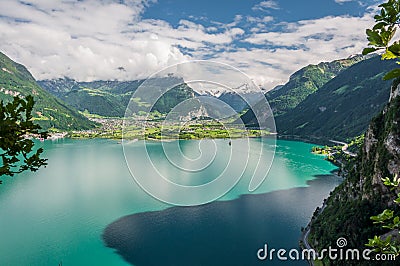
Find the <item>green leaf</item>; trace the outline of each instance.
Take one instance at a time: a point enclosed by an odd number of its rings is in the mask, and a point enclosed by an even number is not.
[[[370,42],[369,44],[374,46],[383,47],[384,47],[381,36],[379,34],[377,31],[373,31],[373,30],[368,29],[367,28],[366,33]]]
[[[398,198],[393,201],[397,204],[400,204],[400,196],[398,196]]]
[[[381,10],[381,14],[380,12],[381,17],[386,17],[386,13],[384,8],[382,9]],[[385,6],[385,4],[383,4],[382,7],[386,7]]]
[[[363,55],[366,55],[370,53],[374,52],[378,50],[378,48],[368,47],[369,48],[364,48],[362,52]]]
[[[369,218],[375,222],[373,223],[381,223],[387,220],[392,218],[393,216],[394,211],[386,209],[382,212],[382,213],[376,216],[372,216]]]
[[[381,178],[381,179],[386,186],[392,185],[391,184],[391,182],[389,178],[387,177],[385,178]]]
[[[400,69],[398,68],[396,69],[394,69],[386,74],[383,78],[383,80],[388,80],[393,79],[399,77],[400,77]]]
[[[385,50],[387,51],[383,54],[382,55],[382,59],[385,60],[395,59],[398,57],[390,51],[389,50]]]
[[[381,29],[389,24],[386,22],[382,22],[384,21],[380,22],[374,25],[373,30],[376,30]],[[379,18],[381,18],[380,16]]]
[[[386,30],[385,28],[381,29],[379,34],[381,38],[384,45],[385,46],[387,47],[389,44],[389,43],[393,37],[396,32],[396,28],[392,26],[391,26]]]
[[[390,47],[389,45],[388,50],[392,52],[394,54],[399,57],[400,55],[400,43],[398,42],[393,43]]]

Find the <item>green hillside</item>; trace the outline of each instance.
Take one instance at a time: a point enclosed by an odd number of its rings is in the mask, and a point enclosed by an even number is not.
[[[271,91],[266,94],[266,97],[273,111],[275,116],[279,116],[296,107],[300,103],[307,98],[308,95],[312,94],[337,75],[343,70],[364,59],[364,56],[357,56],[347,59],[337,60],[330,62],[323,62],[316,65],[309,65],[294,73],[286,84],[280,89]]]
[[[354,64],[366,58],[359,55],[351,58],[319,63],[318,65],[309,65],[292,74],[289,80],[285,85],[276,87],[276,88],[266,93],[266,97],[274,114],[275,117],[282,115],[296,107],[310,95],[316,92],[316,91],[341,72]],[[242,117],[243,122],[247,125],[252,126],[257,126],[257,122],[253,110],[259,108],[256,104],[252,109],[247,111]]]
[[[0,99],[6,101],[10,100],[14,96],[21,96],[32,95],[36,103],[33,114],[34,120],[44,128],[56,128],[62,130],[67,130],[90,129],[96,125],[83,116],[81,114],[41,88],[36,82],[34,78],[24,66],[13,61],[4,54],[0,52]]]
[[[389,100],[390,85],[390,81],[382,81],[383,74],[396,67],[396,63],[392,61],[383,61],[378,57],[374,57],[358,63],[341,72],[338,76],[331,80],[314,93],[310,95],[295,108],[280,116],[276,117],[276,123],[279,134],[291,137],[298,137],[315,141],[331,139],[344,140],[362,134],[366,129],[372,117],[382,110],[383,106]]]
[[[80,82],[67,78],[61,79],[39,81],[40,86],[55,96],[81,111],[87,110],[90,113],[108,117],[123,117],[127,106],[133,94],[145,80],[123,81],[104,81]],[[155,79],[157,84],[167,83],[171,82],[176,83],[182,83],[182,85],[176,87],[166,93],[157,101],[152,110],[162,113],[166,113],[179,103],[186,99],[194,97],[194,91],[180,79],[172,77],[164,78]],[[131,99],[138,103],[144,105],[148,104],[154,96],[153,94],[159,92],[156,90],[151,90],[148,95],[144,95],[142,99]],[[151,84],[150,81],[145,84]]]

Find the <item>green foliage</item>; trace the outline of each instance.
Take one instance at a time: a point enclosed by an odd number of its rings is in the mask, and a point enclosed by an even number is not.
[[[357,136],[352,139],[350,139],[347,150],[350,152],[355,153],[360,153],[360,151],[364,143],[365,139],[365,134],[360,134],[362,135]]]
[[[393,214],[394,212],[390,210],[386,209],[382,212],[382,213],[376,216],[371,216],[371,220],[375,221],[373,222],[376,223],[382,223],[387,220],[393,218]]]
[[[391,190],[393,190],[400,185],[400,177],[395,176],[393,179],[394,180],[391,180],[387,177],[382,179],[382,180],[384,184],[385,185],[389,187],[390,187]]]
[[[386,147],[387,140],[392,136],[398,136],[400,132],[400,97],[396,97],[386,106],[384,110],[371,121],[368,132],[365,137],[361,136],[349,141],[355,146],[368,141],[368,152],[365,144],[361,145],[358,156],[351,160],[346,160],[341,172],[347,172],[345,180],[331,194],[326,203],[326,207],[323,212],[312,220],[311,230],[309,238],[313,247],[321,249],[334,244],[339,235],[347,236],[348,246],[362,250],[366,243],[380,245],[382,253],[391,249],[385,241],[389,241],[383,236],[391,228],[397,228],[399,220],[394,218],[400,214],[399,204],[400,200],[396,198],[393,205],[393,194],[396,190],[389,191],[383,184],[377,184],[375,178],[382,176],[391,176],[388,167],[391,163],[400,164],[398,157],[393,157],[393,151],[388,151],[388,147],[396,150],[396,146]],[[385,179],[381,180],[388,185],[393,184],[397,186],[399,179]],[[385,264],[381,262],[374,264],[369,260],[368,265],[394,265],[389,262]],[[369,240],[373,235],[382,236],[380,240]],[[333,261],[328,265],[341,265],[339,261]],[[376,222],[382,218],[386,219],[385,223]],[[385,211],[391,203],[390,211]],[[375,220],[371,220],[371,216],[376,216]],[[389,243],[396,238],[392,237]],[[383,229],[382,225],[388,226]]]
[[[373,250],[378,253],[393,254],[395,254],[397,257],[400,253],[399,247],[392,244],[392,237],[390,236],[386,237],[386,239],[382,239],[381,237],[376,236],[375,235],[373,239],[369,239],[367,244],[366,245],[366,246],[375,248]]]
[[[332,152],[332,148],[327,146],[321,147],[317,146],[313,146],[311,150],[311,152],[315,153],[316,154],[327,155],[331,153]]]
[[[34,151],[34,142],[26,136],[36,135],[44,138],[47,136],[47,132],[39,132],[42,128],[38,125],[33,123],[32,118],[32,112],[34,104],[33,97],[28,95],[25,99],[17,97],[14,97],[12,102],[5,103],[1,100],[0,105],[0,148],[2,163],[0,170],[0,175],[5,175],[12,176],[17,173],[20,173],[27,170],[36,171],[42,166],[47,164],[47,159],[40,158],[40,155],[43,151],[42,147]]]
[[[345,183],[343,183],[335,189],[331,196],[327,201],[326,206],[323,212],[312,220],[310,236],[311,245],[319,250],[335,245],[338,236],[346,236],[349,247],[362,249],[369,236],[374,233],[383,231],[379,227],[373,225],[369,218],[372,214],[382,210],[382,206],[379,204],[373,204],[367,200],[355,200],[356,194],[355,188],[349,186]]]
[[[382,236],[375,235],[373,239],[369,239],[366,246],[373,247],[375,252],[387,253],[388,254],[393,254],[396,256],[400,255],[400,244],[397,240],[392,240],[392,236],[390,235],[384,239]],[[375,216],[371,216],[370,219],[373,220],[374,224],[381,224],[383,228],[393,230],[400,229],[400,217],[394,215],[394,210],[384,209],[383,212]],[[395,175],[392,181],[387,177],[382,179],[385,185],[389,187],[391,191],[398,189],[400,184],[400,178]],[[397,198],[393,201],[397,204],[400,204],[400,193],[398,193]],[[400,233],[395,231],[398,236]]]
[[[376,22],[377,22],[372,29],[367,29],[366,32],[369,43],[368,45],[373,47],[364,48],[363,52],[364,55],[372,52],[384,50],[384,52],[381,57],[383,60],[398,59],[400,56],[400,43],[398,40],[393,42],[392,41],[400,22],[400,2],[397,0],[387,0],[389,1],[378,6],[381,7],[381,12],[374,17]],[[400,77],[400,69],[394,69],[387,73],[384,77],[385,80],[387,80],[395,78]]]

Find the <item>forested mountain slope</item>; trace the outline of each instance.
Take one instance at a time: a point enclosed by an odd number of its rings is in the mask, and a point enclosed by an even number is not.
[[[36,103],[35,104],[33,114],[34,120],[44,128],[56,128],[62,130],[68,130],[89,129],[96,125],[87,119],[76,110],[68,106],[63,102],[41,88],[30,73],[24,66],[13,61],[4,54],[0,52],[0,99],[7,101],[11,99],[14,96],[19,96],[23,97],[27,95],[32,95]]]

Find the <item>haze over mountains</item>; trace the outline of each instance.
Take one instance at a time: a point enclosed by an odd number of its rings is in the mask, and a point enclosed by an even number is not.
[[[274,113],[277,126],[278,134],[283,137],[307,139],[313,141],[321,141],[334,138],[338,140],[345,140],[360,134],[365,131],[371,118],[380,111],[388,99],[390,83],[382,81],[383,74],[395,66],[395,62],[381,60],[377,57],[367,58],[360,56],[355,56],[350,58],[331,62],[324,62],[317,65],[309,65],[294,73],[286,84],[268,92],[265,96],[269,102]],[[0,94],[2,99],[10,99],[12,94],[33,94],[37,102],[34,116],[37,121],[46,128],[54,127],[63,130],[88,129],[96,125],[82,115],[82,113],[98,115],[105,117],[123,117],[129,101],[133,101],[138,107],[147,105],[155,95],[141,95],[142,99],[131,98],[136,89],[142,84],[144,80],[124,81],[105,81],[79,82],[68,78],[40,81],[36,82],[26,68],[14,62],[1,53],[1,75]],[[237,112],[241,112],[250,106],[241,97],[245,94],[247,99],[251,99],[253,107],[242,116],[243,122],[250,127],[257,126],[253,112],[257,107],[256,103],[261,95],[241,87],[238,94],[232,91],[220,93],[217,98],[231,106]],[[186,85],[183,79],[172,77],[165,77],[165,82],[169,81],[181,84],[161,97],[151,110],[166,114],[175,106],[181,102],[199,95],[190,86]],[[156,81],[163,83],[162,79]]]
[[[55,96],[61,99],[71,106],[81,111],[86,111],[92,114],[108,117],[123,117],[129,102],[134,93],[145,80],[123,81],[104,81],[80,82],[67,78],[61,79],[37,81],[43,88]],[[190,87],[186,85],[182,79],[173,77],[168,77],[154,81],[159,84],[174,83],[183,85],[174,88],[163,95],[154,105],[153,110],[161,113],[165,113],[169,111],[180,102],[190,98],[194,97],[195,93]],[[142,99],[137,99],[133,98],[132,101],[136,101],[138,105],[149,103],[152,99],[145,99],[146,95],[143,95]],[[149,98],[155,98],[156,96],[149,95]]]

